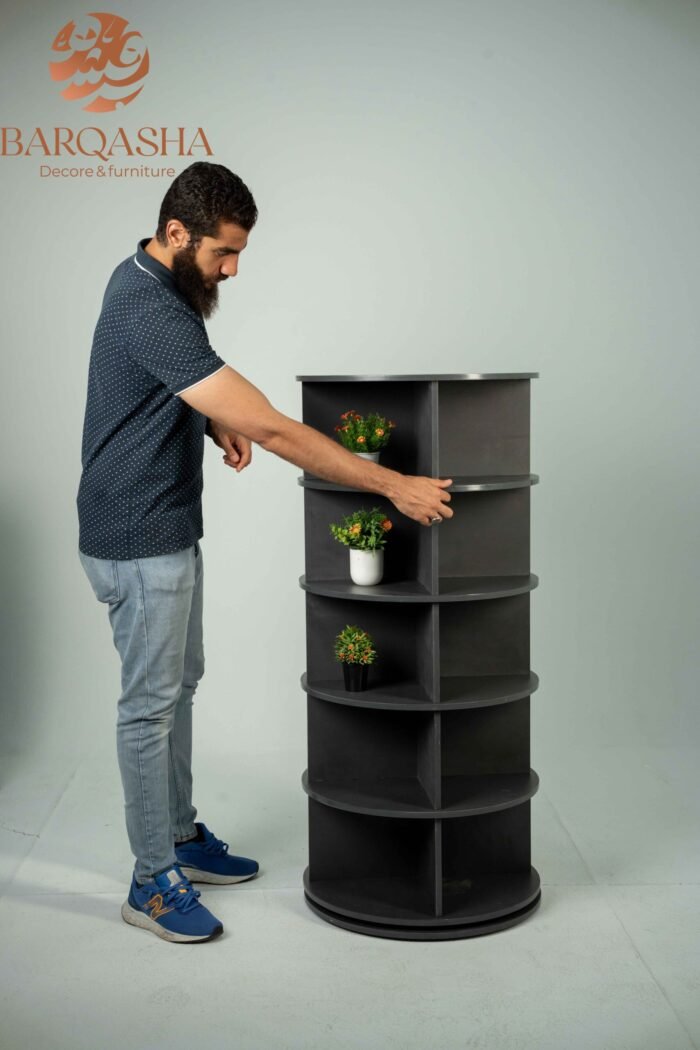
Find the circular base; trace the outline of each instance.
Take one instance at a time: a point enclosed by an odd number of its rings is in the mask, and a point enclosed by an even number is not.
[[[541,890],[529,904],[514,912],[496,919],[456,926],[409,926],[391,925],[352,918],[327,909],[311,899],[305,889],[304,896],[307,904],[313,912],[326,921],[357,933],[394,939],[411,940],[439,940],[462,939],[500,931],[523,921],[537,909],[541,900]]]

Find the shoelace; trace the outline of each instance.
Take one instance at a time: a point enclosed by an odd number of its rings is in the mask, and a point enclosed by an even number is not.
[[[160,891],[163,901],[164,907],[172,904],[174,907],[183,912],[189,911],[196,907],[198,899],[201,895],[201,891],[195,889],[188,879],[183,881]]]
[[[212,835],[211,839],[203,845],[205,851],[216,854],[224,854],[228,851],[229,845],[221,840]]]

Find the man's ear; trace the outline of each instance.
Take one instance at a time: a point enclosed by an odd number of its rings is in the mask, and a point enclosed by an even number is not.
[[[167,221],[166,230],[166,234],[168,245],[178,250],[188,245],[190,239],[188,232],[182,223],[177,219],[171,219]]]

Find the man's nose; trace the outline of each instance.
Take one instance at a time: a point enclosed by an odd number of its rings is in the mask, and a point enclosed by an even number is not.
[[[232,257],[225,260],[221,268],[221,273],[228,277],[236,275],[237,271],[238,260],[237,257]]]

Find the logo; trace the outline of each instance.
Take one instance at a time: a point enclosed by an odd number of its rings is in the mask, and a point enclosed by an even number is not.
[[[91,13],[76,21],[69,21],[59,32],[52,43],[52,51],[62,57],[48,63],[52,80],[67,84],[60,93],[68,101],[84,101],[83,110],[96,113],[111,112],[132,102],[143,89],[143,81],[149,71],[149,53],[140,32],[129,28],[128,21],[116,15],[104,13]]]
[[[172,907],[165,908],[162,894],[156,894],[146,903],[146,907],[151,908],[151,919],[158,920],[163,915],[173,910]]]
[[[78,102],[83,110],[95,115],[86,127],[61,126],[24,128],[11,124],[0,126],[0,160],[39,156],[43,159],[58,158],[58,163],[41,163],[36,170],[41,178],[121,179],[175,177],[178,171],[170,165],[156,166],[142,162],[154,158],[212,156],[213,152],[203,127],[189,128],[184,126],[100,127],[100,116],[122,109],[140,95],[150,68],[149,52],[141,33],[120,16],[102,12],[92,12],[65,24],[55,37],[51,46],[53,58],[48,64],[51,79],[61,85],[60,95],[69,102]]]

